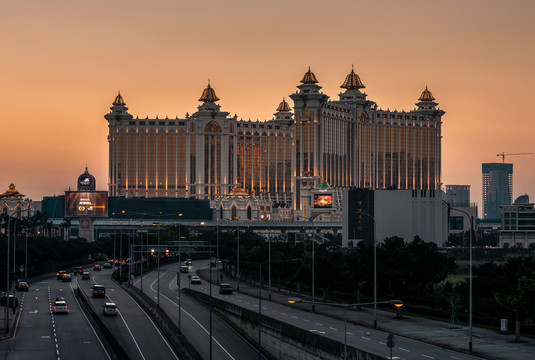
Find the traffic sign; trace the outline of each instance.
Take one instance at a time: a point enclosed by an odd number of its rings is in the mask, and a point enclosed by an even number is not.
[[[387,338],[387,346],[392,349],[395,345],[395,339],[393,333],[390,333]]]

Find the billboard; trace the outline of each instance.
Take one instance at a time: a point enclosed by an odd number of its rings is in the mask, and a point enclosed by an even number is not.
[[[79,191],[67,191],[65,198],[65,215],[69,217],[81,217],[85,216],[90,217],[107,217],[107,191],[93,191],[89,192]]]
[[[333,204],[333,195],[331,194],[314,194],[314,208],[332,208]]]

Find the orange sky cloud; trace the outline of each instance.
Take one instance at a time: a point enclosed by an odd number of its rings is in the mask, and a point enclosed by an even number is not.
[[[164,0],[125,0],[84,2],[61,0],[28,0],[3,4],[1,51],[0,117],[2,124],[0,190],[4,191],[12,181],[21,192],[38,201],[45,195],[60,194],[72,186],[86,165],[96,177],[98,189],[107,189],[107,123],[103,117],[119,89],[134,116],[181,117],[196,110],[198,99],[209,78],[219,97],[222,109],[245,119],[270,119],[281,99],[294,92],[304,72],[311,66],[326,94],[337,99],[341,84],[353,64],[365,85],[368,98],[383,108],[411,110],[426,84],[446,114],[443,118],[443,184],[471,184],[473,202],[481,202],[481,162],[502,161],[495,155],[502,152],[533,152],[534,119],[530,112],[533,96],[535,49],[533,45],[535,2],[531,0],[450,0],[374,1],[336,0],[327,2],[318,0],[270,1],[262,2],[241,0],[192,2]],[[505,158],[514,164],[514,197],[527,193],[531,195],[535,178],[535,154]]]

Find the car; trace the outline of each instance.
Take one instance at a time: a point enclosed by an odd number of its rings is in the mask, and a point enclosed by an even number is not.
[[[56,273],[57,279],[58,280],[62,280],[64,274],[65,276],[66,272],[67,271],[61,270]]]
[[[68,314],[69,310],[67,303],[64,301],[55,301],[53,305],[53,313],[64,313]]]
[[[187,266],[191,266],[192,264],[192,260],[190,259],[186,259],[185,261],[185,265]]]
[[[101,285],[94,285],[92,289],[92,294],[94,298],[99,297],[105,297],[105,287]]]
[[[222,294],[231,294],[233,293],[233,289],[231,285],[227,283],[222,283],[220,284],[219,293]]]
[[[72,280],[72,279],[71,275],[67,273],[68,274],[64,274],[62,278],[62,281],[65,282],[71,282]]]
[[[116,316],[118,314],[118,310],[116,305],[117,304],[109,302],[111,303],[105,303],[103,306],[103,314],[106,315],[112,315]]]
[[[188,273],[189,271],[189,270],[188,266],[181,266],[180,268],[180,272],[183,273]]]
[[[111,269],[112,268],[112,264],[108,262],[107,262],[103,264],[103,268],[107,269]]]
[[[101,265],[97,264],[93,266],[93,270],[96,271],[101,271],[102,269]]]
[[[198,276],[195,275],[190,278],[190,284],[201,284],[201,280],[199,276]]]
[[[82,267],[78,266],[76,267],[75,267],[73,272],[75,275],[80,274],[84,273],[83,272],[83,271]]]
[[[27,282],[26,282],[20,281],[22,282],[18,282],[16,288],[19,291],[29,291],[29,286]]]
[[[89,272],[86,271],[82,273],[81,279],[84,280],[90,280],[91,277]]]
[[[9,308],[15,308],[19,306],[19,301],[17,297],[13,294],[11,292],[8,296],[8,294],[4,292],[2,292],[0,296],[0,306],[8,307],[7,306],[9,302]]]

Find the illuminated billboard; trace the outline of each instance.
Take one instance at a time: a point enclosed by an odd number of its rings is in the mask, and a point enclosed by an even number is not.
[[[90,217],[107,217],[107,192],[103,191],[93,191],[89,192],[79,191],[67,191],[65,198],[65,215],[69,217],[81,217],[85,216]]]
[[[315,194],[314,197],[314,208],[332,208],[333,202],[333,195],[331,194]]]

